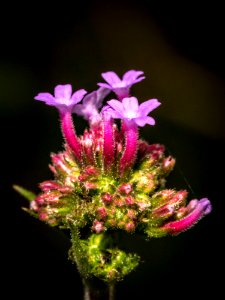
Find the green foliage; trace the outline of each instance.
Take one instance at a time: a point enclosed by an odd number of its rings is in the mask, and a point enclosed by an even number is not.
[[[31,202],[32,201],[35,199],[36,195],[32,192],[22,187],[17,185],[13,185],[13,188],[20,194],[24,197]]]
[[[79,270],[84,277],[96,276],[106,282],[112,282],[121,280],[135,268],[136,268],[138,264],[140,259],[137,254],[126,253],[123,251],[118,249],[114,243],[115,243],[112,237],[112,235],[104,233],[98,234],[91,234],[89,238],[85,240],[80,239],[78,232],[74,227],[71,231],[72,233],[72,245],[71,254],[70,258],[76,262]]]

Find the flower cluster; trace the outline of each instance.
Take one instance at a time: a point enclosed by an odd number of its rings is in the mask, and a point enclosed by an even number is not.
[[[135,254],[125,255],[123,251],[118,250],[113,244],[111,233],[119,230],[123,230],[129,233],[142,232],[149,237],[161,237],[169,234],[175,235],[189,228],[212,210],[210,202],[206,197],[200,200],[194,199],[187,203],[187,190],[176,191],[165,187],[166,178],[173,168],[176,160],[170,156],[166,156],[164,146],[159,144],[149,144],[139,138],[138,128],[147,125],[155,125],[155,120],[148,114],[162,104],[156,99],[151,99],[139,104],[138,99],[130,95],[130,89],[132,85],[144,79],[143,72],[132,70],[125,73],[122,80],[112,71],[101,74],[107,83],[99,83],[100,88],[89,94],[83,89],[79,90],[72,94],[72,88],[70,84],[56,86],[54,96],[48,93],[40,93],[34,98],[57,108],[60,116],[62,132],[65,139],[65,150],[57,154],[52,154],[52,163],[50,167],[54,175],[54,180],[49,180],[40,184],[41,193],[31,200],[29,211],[41,220],[53,226],[59,226],[70,229],[72,234],[72,244],[71,257],[77,262],[80,271],[88,275],[95,275],[107,281],[120,279],[132,270],[138,263],[139,257]],[[89,127],[80,138],[76,134],[73,119],[73,113],[82,116],[89,122]],[[104,101],[111,91],[116,99]],[[83,228],[89,233],[83,239],[80,233]],[[113,119],[121,119],[121,124],[115,123]],[[98,251],[93,254],[93,242]]]

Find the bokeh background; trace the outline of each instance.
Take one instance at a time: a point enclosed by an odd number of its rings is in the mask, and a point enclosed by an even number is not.
[[[225,21],[222,8],[212,3],[199,7],[195,5],[153,3],[149,1],[78,1],[49,6],[39,2],[30,4],[4,5],[1,10],[0,71],[1,170],[0,175],[2,234],[2,270],[8,299],[15,290],[18,298],[29,299],[34,295],[46,299],[66,299],[73,295],[73,299],[82,299],[82,289],[80,277],[74,266],[68,261],[67,252],[70,246],[69,240],[60,232],[32,218],[20,209],[27,202],[12,190],[12,184],[19,184],[38,193],[38,183],[52,177],[47,165],[51,162],[48,154],[62,150],[62,141],[57,113],[54,109],[33,101],[33,97],[40,91],[53,91],[54,85],[72,83],[75,89],[84,88],[90,91],[96,89],[96,83],[101,81],[100,73],[111,69],[121,75],[129,69],[144,70],[147,80],[134,86],[133,92],[141,101],[157,97],[163,105],[153,113],[157,121],[157,126],[144,128],[140,133],[150,142],[159,142],[165,144],[169,152],[177,158],[177,166],[168,181],[168,186],[188,189],[190,198],[208,197],[212,201],[213,211],[194,228],[177,237],[146,241],[140,237],[123,237],[122,246],[142,254],[143,262],[139,268],[118,286],[118,299],[147,299],[169,297],[179,299],[183,296],[205,296],[212,292],[215,298],[223,292],[222,279],[217,273],[224,262],[223,240],[224,233],[224,210],[225,98],[225,48],[224,43]],[[85,123],[79,122],[77,132],[82,133]]]

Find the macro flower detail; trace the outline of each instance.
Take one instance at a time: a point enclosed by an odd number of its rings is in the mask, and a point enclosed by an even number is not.
[[[47,105],[54,106],[61,111],[69,110],[71,111],[77,103],[79,103],[87,92],[83,89],[81,89],[77,91],[72,94],[72,87],[69,83],[65,85],[57,85],[54,90],[54,96],[49,93],[39,93],[35,98],[35,100],[44,101]]]
[[[108,89],[100,87],[98,90],[91,93],[87,95],[83,98],[82,104],[78,104],[74,107],[73,112],[77,113],[76,114],[84,117],[84,119],[88,120],[90,124],[94,124],[99,122],[100,120],[101,122],[101,117],[99,112],[99,108],[101,108],[104,98],[108,95],[110,91]]]
[[[86,91],[82,89],[72,94],[72,88],[70,84],[56,86],[54,96],[48,93],[39,93],[35,99],[56,107],[59,111],[62,133],[65,140],[64,149],[58,153],[51,154],[51,163],[49,167],[53,174],[53,179],[47,180],[40,184],[40,193],[36,195],[16,185],[15,189],[30,201],[30,206],[24,210],[51,226],[56,226],[71,232],[71,249],[69,253],[70,259],[76,263],[84,282],[91,278],[97,278],[109,284],[113,284],[123,278],[139,265],[140,257],[135,253],[127,253],[119,249],[116,236],[123,231],[128,234],[133,234],[137,233],[150,238],[158,238],[168,235],[176,235],[190,228],[205,216],[211,212],[212,207],[208,198],[188,200],[188,191],[184,189],[166,188],[166,180],[173,169],[176,161],[171,155],[167,155],[165,146],[157,143],[150,144],[139,137],[138,126],[155,125],[155,120],[147,115],[161,104],[157,99],[151,99],[139,104],[137,97],[128,97],[128,92],[131,85],[144,79],[142,71],[130,71],[125,73],[122,80],[113,72],[102,73],[108,84],[101,84],[99,89],[85,96]],[[77,136],[75,131],[76,115],[73,119],[73,113],[84,117],[89,123],[89,127],[85,129],[83,135]],[[105,100],[111,88],[117,94],[118,99]],[[113,121],[118,118],[122,123]]]
[[[87,92],[83,88],[77,91],[72,94],[72,87],[69,83],[65,85],[57,85],[54,90],[54,96],[49,93],[40,93],[33,99],[45,102],[47,105],[54,106],[59,110],[61,122],[62,133],[67,143],[73,151],[75,156],[78,161],[81,159],[81,148],[80,143],[76,135],[75,130],[72,119],[72,112],[75,107],[77,103],[79,103]]]
[[[133,97],[128,97],[130,98],[126,98],[122,99],[122,102],[119,101],[114,99],[107,102],[109,105],[113,110],[109,110],[109,115],[110,113],[113,118],[117,118],[128,121],[132,121],[137,124],[137,125],[142,127],[146,125],[147,124],[151,125],[155,125],[155,120],[151,117],[147,116],[151,111],[158,107],[158,106],[162,104],[156,99],[152,99],[144,102],[139,105],[141,106],[139,106],[137,98]]]
[[[99,86],[104,87],[108,89],[113,91],[118,97],[121,101],[124,97],[129,97],[129,93],[130,87],[134,84],[139,82],[146,78],[143,76],[140,76],[144,74],[145,73],[141,71],[129,70],[131,71],[127,71],[124,75],[123,74],[122,81],[115,72],[109,71],[111,72],[106,72],[101,74],[107,83],[98,83]]]

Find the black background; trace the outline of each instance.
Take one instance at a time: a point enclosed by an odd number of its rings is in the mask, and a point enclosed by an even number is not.
[[[214,4],[209,6],[179,5],[151,4],[147,1],[114,1],[110,4],[105,1],[77,1],[72,4],[65,3],[49,6],[40,3],[9,5],[1,10],[0,82],[1,166],[0,184],[1,194],[2,270],[8,299],[13,292],[27,300],[36,295],[45,299],[64,298],[82,299],[82,284],[76,268],[66,259],[70,244],[68,239],[60,232],[28,216],[20,207],[28,205],[11,187],[15,183],[37,192],[39,182],[52,177],[48,168],[50,152],[62,150],[62,141],[57,113],[54,109],[33,101],[33,97],[40,91],[52,91],[55,85],[61,83],[72,83],[75,89],[84,88],[91,92],[100,80],[100,73],[111,69],[122,75],[127,69],[145,70],[147,79],[133,88],[136,96],[143,100],[156,97],[164,104],[154,114],[158,124],[153,128],[146,128],[140,132],[149,141],[163,143],[177,159],[177,166],[169,179],[168,186],[187,189],[191,198],[209,197],[214,210],[194,228],[178,236],[146,241],[140,237],[124,237],[123,246],[141,254],[143,262],[136,271],[118,285],[117,299],[149,299],[166,296],[177,299],[183,296],[202,297],[212,293],[216,299],[223,291],[222,278],[218,273],[224,261],[222,245],[224,224],[224,140],[225,134],[224,107],[225,95],[224,20],[222,8]],[[85,123],[80,123],[77,127],[78,134],[82,132]]]

